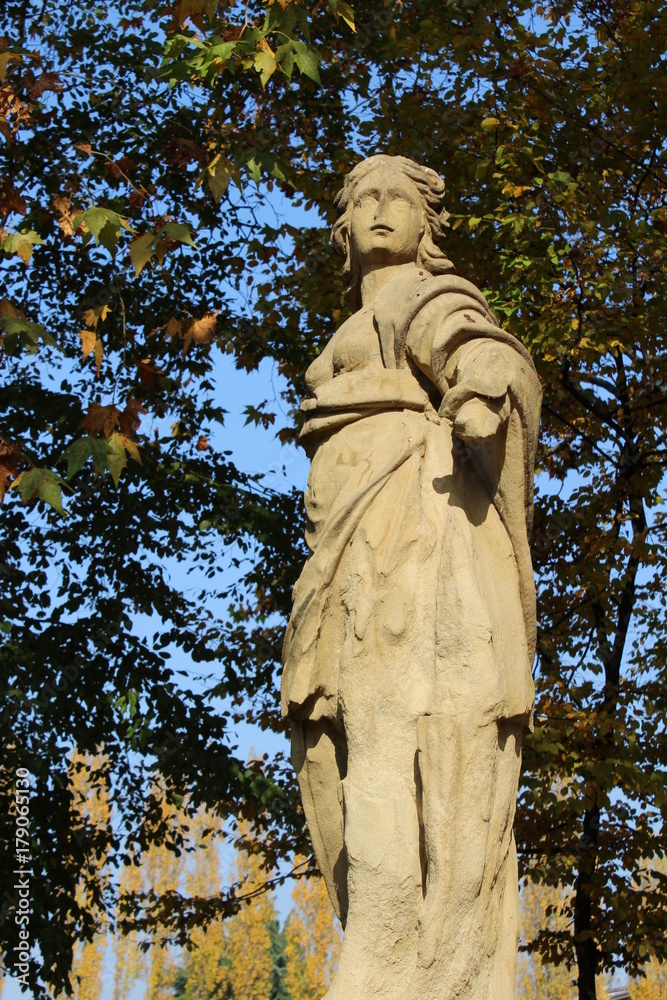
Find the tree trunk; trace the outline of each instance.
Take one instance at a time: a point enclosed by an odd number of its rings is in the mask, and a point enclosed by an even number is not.
[[[592,917],[593,908],[592,883],[598,846],[599,818],[599,808],[595,805],[584,814],[584,826],[580,848],[581,852],[581,859],[575,884],[574,927],[578,974],[578,1000],[596,1000],[596,976],[598,964],[598,952],[593,934]]]

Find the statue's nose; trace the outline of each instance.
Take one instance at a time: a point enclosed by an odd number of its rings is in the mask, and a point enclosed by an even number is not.
[[[375,212],[372,227],[373,229],[380,228],[389,229],[387,230],[394,229],[389,222],[384,218],[384,214],[387,202],[383,197],[379,199]]]

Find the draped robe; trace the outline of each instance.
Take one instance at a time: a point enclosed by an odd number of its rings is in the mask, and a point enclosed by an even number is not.
[[[382,361],[329,368],[315,361],[307,376],[312,394],[301,404],[306,418],[300,438],[312,460],[306,503],[310,555],[297,582],[283,653],[282,712],[294,721],[293,753],[314,848],[336,912],[347,924],[340,966],[329,994],[333,1000],[369,995],[400,998],[409,989],[423,998],[486,1000],[492,985],[498,1000],[512,997],[517,931],[516,861],[512,830],[523,731],[530,723],[534,694],[531,672],[535,638],[535,597],[529,550],[534,462],[541,394],[531,357],[517,339],[501,329],[476,286],[456,275],[436,277],[415,267],[383,287],[373,303],[372,322]],[[495,434],[475,438],[481,408],[497,425]]]

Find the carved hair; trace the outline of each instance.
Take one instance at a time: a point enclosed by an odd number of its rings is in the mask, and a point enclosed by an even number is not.
[[[436,244],[443,239],[449,213],[443,209],[439,211],[440,205],[445,189],[444,181],[434,170],[420,165],[405,157],[378,154],[361,161],[350,172],[335,199],[338,217],[332,229],[331,242],[334,248],[344,259],[342,274],[347,283],[346,298],[349,306],[355,310],[360,308],[360,287],[361,277],[359,263],[354,259],[350,246],[350,227],[356,187],[372,170],[387,166],[406,176],[417,188],[424,212],[425,229],[418,248],[416,264],[433,275],[442,274],[452,270],[454,266],[443,251]]]

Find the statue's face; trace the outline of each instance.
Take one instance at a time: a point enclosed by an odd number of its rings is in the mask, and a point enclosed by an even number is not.
[[[402,173],[390,168],[378,167],[360,182],[355,191],[351,218],[350,237],[352,251],[361,264],[391,264],[415,262],[421,238],[424,232],[424,214],[420,196],[417,187]]]

